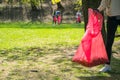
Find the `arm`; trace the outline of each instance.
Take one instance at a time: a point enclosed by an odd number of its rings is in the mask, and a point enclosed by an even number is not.
[[[102,0],[100,5],[97,9],[101,12],[101,11],[105,10],[105,9],[107,6],[107,0]]]

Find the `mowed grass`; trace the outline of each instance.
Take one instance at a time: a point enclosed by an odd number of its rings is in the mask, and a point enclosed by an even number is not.
[[[68,24],[54,25],[50,24],[32,23],[23,23],[19,22],[21,23],[1,23],[0,26],[0,65],[0,80],[120,80],[119,75],[120,77],[120,56],[118,53],[114,53],[114,55],[112,58],[112,66],[113,70],[111,72],[105,73],[99,73],[98,71],[102,66],[102,65],[91,68],[87,68],[79,64],[74,63],[72,62],[72,58],[77,48],[84,33],[84,24]],[[118,46],[114,48],[116,49],[120,49],[120,47]]]
[[[79,25],[81,24],[69,24],[71,25],[65,24],[54,26],[52,24],[48,24],[32,23],[34,24],[30,23],[25,24],[19,23],[8,23],[6,24],[1,24],[0,27],[0,37],[1,35],[0,41],[1,45],[0,46],[1,49],[4,48],[8,49],[17,47],[15,48],[31,47],[41,47],[45,46],[50,47],[56,47],[56,45],[60,45],[69,46],[77,45],[79,42],[81,38],[81,37],[83,34],[84,33],[83,24]]]

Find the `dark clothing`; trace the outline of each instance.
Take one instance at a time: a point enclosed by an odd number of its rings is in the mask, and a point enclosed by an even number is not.
[[[112,50],[112,46],[114,41],[115,33],[117,29],[118,25],[120,25],[120,19],[117,19],[117,17],[108,17],[107,22],[107,40],[106,47],[108,58],[110,62],[106,64],[110,64],[111,60]]]

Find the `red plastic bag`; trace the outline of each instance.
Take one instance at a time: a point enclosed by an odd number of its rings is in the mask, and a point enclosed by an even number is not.
[[[86,31],[77,50],[75,54],[72,59],[73,62],[76,62],[83,65],[87,67],[91,67],[106,63],[107,61],[108,63],[108,58],[106,52],[105,46],[103,40],[101,32],[103,19],[102,15],[98,12],[95,11],[90,8],[88,10],[89,18]]]

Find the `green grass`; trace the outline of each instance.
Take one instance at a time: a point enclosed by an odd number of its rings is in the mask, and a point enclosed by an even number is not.
[[[55,44],[60,45],[69,46],[76,45],[78,44],[80,40],[82,35],[83,35],[84,29],[83,31],[83,26],[77,24],[73,24],[67,25],[69,24],[64,24],[57,26],[52,26],[52,24],[43,24],[37,23],[39,24],[32,23],[34,24],[30,23],[26,24],[18,23],[8,23],[10,24],[6,23],[8,24],[1,24],[0,27],[0,37],[1,35],[0,44],[1,42],[0,48],[12,48],[17,47],[15,48],[30,47],[41,47],[50,45],[50,47],[54,47],[57,45]]]
[[[112,58],[112,65],[113,71],[106,73],[99,73],[98,71],[102,66],[102,65],[91,68],[87,68],[78,64],[74,63],[71,61],[74,54],[77,48],[84,33],[84,24],[63,24],[54,26],[51,24],[31,23],[23,23],[19,22],[21,23],[1,23],[0,26],[0,76],[0,80],[120,80],[119,75],[120,77],[120,56],[119,54],[115,54]],[[119,49],[120,47],[118,46],[114,49]]]
[[[116,34],[119,35],[120,35],[120,25],[117,29]],[[116,37],[115,40],[120,40],[120,37]]]

